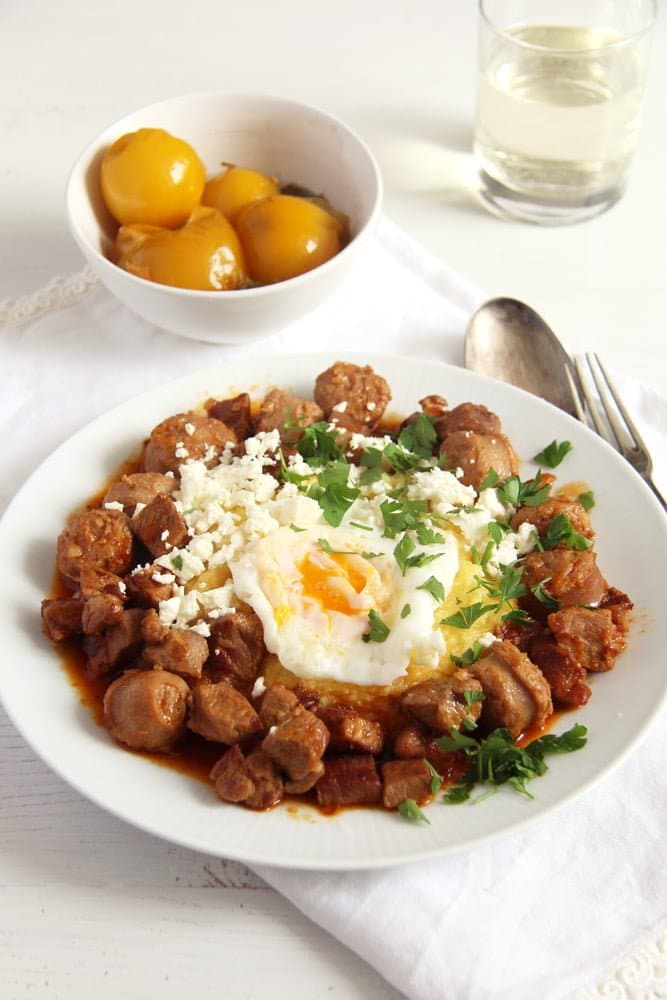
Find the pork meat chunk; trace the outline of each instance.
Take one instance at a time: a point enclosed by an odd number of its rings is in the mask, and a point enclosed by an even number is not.
[[[86,671],[91,678],[98,678],[125,665],[139,655],[143,645],[141,623],[145,612],[141,609],[129,608],[122,612],[117,622],[98,634],[87,636],[84,642],[84,648],[88,656]]]
[[[540,726],[553,713],[553,707],[549,685],[538,667],[511,642],[505,640],[493,644],[483,656],[467,670],[480,681],[485,698],[482,707],[481,720],[487,729],[504,728],[515,738],[530,726]]]
[[[316,402],[302,398],[292,393],[275,388],[268,392],[262,401],[255,423],[255,432],[267,432],[278,429],[282,441],[288,444],[292,444],[301,438],[304,427],[323,420],[323,412]]]
[[[252,608],[246,605],[239,605],[234,613],[216,619],[211,625],[211,634],[209,638],[209,658],[205,673],[213,680],[227,679],[232,685],[244,693],[249,693],[254,683],[266,652],[263,637],[263,627],[261,621]]]
[[[351,708],[344,706],[333,706],[318,709],[317,714],[326,726],[330,734],[330,749],[334,751],[379,754],[382,749],[384,741],[384,733],[380,723],[363,716]]]
[[[292,781],[297,781],[312,773],[326,750],[329,740],[329,733],[323,722],[312,712],[300,706],[285,721],[270,729],[262,744],[262,748],[288,775]]]
[[[160,494],[168,495],[176,489],[178,482],[175,476],[152,472],[125,474],[109,488],[103,499],[103,504],[112,503],[121,504],[126,512],[131,515],[138,504],[147,505]]]
[[[549,632],[534,636],[530,641],[528,651],[530,659],[539,667],[550,687],[553,701],[561,705],[577,707],[586,704],[590,697],[591,690],[586,681],[586,669],[570,655],[567,650],[559,645]]]
[[[449,676],[425,681],[408,690],[401,699],[402,706],[411,716],[434,732],[440,734],[448,733],[452,728],[459,728],[464,718],[468,717],[477,722],[482,709],[480,701],[468,703],[471,699],[466,700],[466,692],[482,693],[482,687],[478,679],[464,668]]]
[[[208,645],[206,639],[202,636],[190,629],[175,627],[167,630],[165,635],[159,639],[157,643],[148,645],[144,648],[143,659],[148,665],[168,670],[190,681],[201,679],[203,667],[208,657]],[[144,626],[143,635],[146,631]]]
[[[222,422],[234,432],[238,442],[242,442],[252,434],[252,422],[250,397],[248,393],[242,393],[237,396],[221,400],[211,400],[206,407],[208,415]]]
[[[182,547],[188,539],[188,530],[184,520],[178,511],[171,497],[159,494],[132,519],[131,526],[135,535],[155,558],[165,554],[173,549]]]
[[[259,716],[248,700],[225,681],[213,684],[200,684],[192,691],[191,706],[188,721],[188,727],[210,741],[228,744],[234,744],[261,730],[262,726]]]
[[[165,751],[170,749],[184,732],[189,688],[182,678],[162,670],[128,670],[111,684],[104,695],[104,724],[114,739],[131,748],[152,751]]]
[[[611,609],[591,609],[583,607],[569,607],[548,616],[547,623],[554,635],[559,646],[567,651],[573,659],[587,671],[600,672],[611,670],[614,666],[617,655],[626,648],[625,634],[614,625]]]
[[[386,808],[394,809],[406,799],[412,799],[419,805],[426,803],[431,797],[431,773],[421,759],[405,759],[385,762],[381,765],[383,786],[383,803]]]
[[[259,709],[259,714],[263,724],[266,729],[279,725],[286,721],[300,705],[299,699],[292,691],[282,684],[272,684],[264,694]]]
[[[320,806],[327,808],[349,805],[367,805],[379,803],[382,797],[382,785],[374,757],[370,754],[348,754],[328,757],[325,764],[324,773],[317,783],[316,788],[317,799]]]
[[[82,632],[82,621],[83,601],[79,598],[56,598],[43,600],[41,607],[42,627],[46,636],[54,641],[58,642]]]

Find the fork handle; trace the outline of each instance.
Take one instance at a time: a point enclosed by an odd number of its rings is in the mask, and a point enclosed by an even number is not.
[[[643,475],[642,477],[649,487],[650,487],[654,494],[660,502],[664,510],[667,512],[667,502],[665,498],[651,477],[647,475]]]

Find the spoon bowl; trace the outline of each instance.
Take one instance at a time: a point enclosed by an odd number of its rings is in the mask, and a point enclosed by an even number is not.
[[[469,321],[465,336],[465,364],[467,368],[522,388],[550,402],[573,416],[577,414],[567,375],[568,370],[574,375],[571,359],[554,333],[538,313],[526,304],[516,299],[502,297],[489,300],[477,309]]]

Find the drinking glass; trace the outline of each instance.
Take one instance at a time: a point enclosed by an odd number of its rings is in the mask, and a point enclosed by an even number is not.
[[[638,135],[643,87],[648,58],[651,29],[656,13],[656,0],[480,0],[479,70],[475,138],[481,197],[495,212],[530,222],[553,225],[584,221],[612,206],[623,194]]]

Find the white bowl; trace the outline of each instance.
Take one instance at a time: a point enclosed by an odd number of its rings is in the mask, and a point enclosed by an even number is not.
[[[382,180],[372,152],[351,129],[328,114],[298,102],[269,96],[202,93],[167,100],[136,111],[108,127],[84,150],[72,170],[67,187],[67,211],[71,231],[87,261],[100,280],[123,304],[153,324],[185,337],[219,343],[234,343],[261,337],[305,316],[337,290],[355,265],[371,233],[381,206]],[[100,163],[104,152],[117,137],[143,127],[160,127],[189,142],[203,160],[208,176],[219,171],[221,161],[235,162],[277,176],[282,183],[295,182],[325,196],[350,218],[351,242],[328,262],[298,277],[267,286],[231,291],[204,291],[180,289],[140,279],[115,265],[107,257],[117,227],[104,205],[99,184]]]

